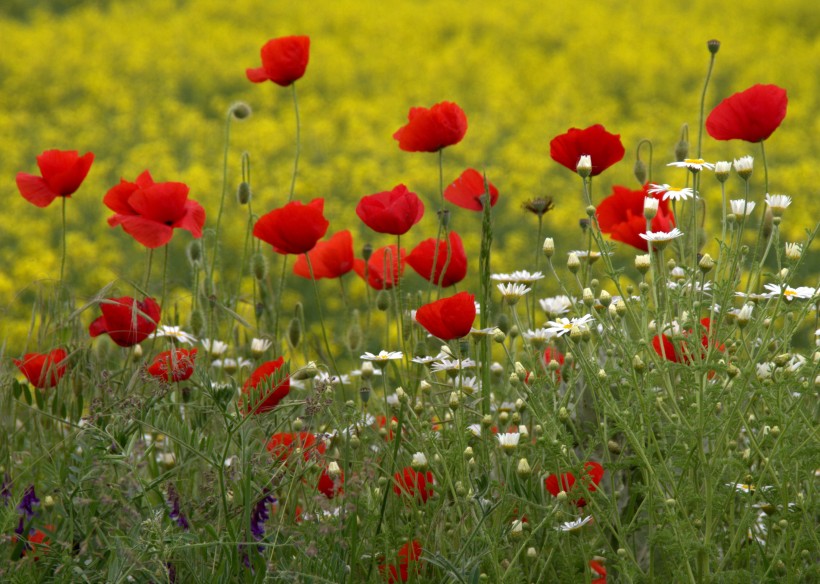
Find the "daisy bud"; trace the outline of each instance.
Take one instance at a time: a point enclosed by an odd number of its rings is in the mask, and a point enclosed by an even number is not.
[[[725,161],[719,161],[715,163],[715,167],[714,172],[716,177],[719,182],[724,183],[728,180],[732,166],[732,163]]]
[[[202,246],[200,240],[194,238],[189,244],[186,249],[189,262],[192,267],[196,268],[200,266],[202,262]]]
[[[417,452],[412,455],[411,467],[418,472],[425,472],[428,466],[428,462],[424,453],[420,452]]]
[[[450,409],[455,410],[459,408],[460,403],[459,396],[457,392],[451,392],[449,398],[449,405]]]
[[[635,261],[635,268],[642,274],[646,274],[649,270],[651,266],[650,258],[649,254],[644,254],[636,256]]]
[[[734,167],[737,173],[744,181],[748,181],[752,174],[753,170],[753,156],[745,156],[734,160]]]
[[[526,379],[528,373],[525,367],[519,362],[515,362],[514,368],[516,373],[518,377],[522,380]]]
[[[519,460],[517,468],[517,473],[520,478],[525,479],[529,477],[532,473],[531,468],[526,458],[523,458]]]
[[[334,480],[338,479],[341,475],[342,471],[337,462],[331,461],[328,465],[327,470],[327,474],[330,478]]]
[[[268,264],[266,258],[260,253],[255,253],[251,259],[251,270],[257,281],[261,281],[266,278],[268,271]]]
[[[719,50],[721,44],[719,40],[715,39],[714,39],[707,41],[707,47],[710,53],[713,55],[717,54]]]
[[[589,307],[593,305],[595,300],[593,291],[589,288],[584,288],[582,294],[582,299],[584,304]]]
[[[514,372],[510,374],[509,378],[509,382],[513,387],[517,387],[520,383],[521,382],[521,378]]]
[[[455,485],[455,489],[457,496],[462,497],[466,496],[468,494],[468,490],[466,489],[461,481],[457,481]]]
[[[528,559],[533,560],[537,559],[538,555],[537,551],[535,547],[529,547],[527,550],[526,555]]]
[[[237,189],[237,195],[236,193],[237,200],[240,205],[244,205],[248,204],[251,199],[251,195],[252,195],[249,183],[242,181],[239,185]]]
[[[559,502],[565,502],[568,498],[567,492],[562,490],[558,493],[556,497]]]
[[[376,306],[379,311],[385,312],[389,309],[390,305],[390,297],[386,290],[380,290],[376,298]]]
[[[548,237],[544,239],[543,248],[543,252],[545,256],[549,258],[554,255],[555,248],[554,241],[552,237]]]
[[[404,389],[400,386],[396,388],[395,392],[399,402],[406,402],[408,398],[408,396]]]
[[[293,430],[297,432],[299,432],[303,429],[304,425],[304,421],[300,418],[296,418],[293,423]]]
[[[499,328],[496,328],[494,333],[493,334],[493,340],[497,343],[501,344],[505,341],[506,337],[505,333]]]
[[[518,398],[515,403],[516,410],[520,412],[525,410],[527,406],[526,402],[522,399]]]
[[[590,177],[592,170],[591,156],[587,155],[582,155],[579,160],[576,166],[576,170],[579,176],[583,178]]]
[[[607,290],[602,290],[599,295],[599,300],[604,307],[610,306],[612,299],[611,295]]]
[[[523,536],[523,522],[520,520],[513,520],[510,535],[513,538],[519,538]]]
[[[463,455],[466,461],[467,460],[468,460],[474,456],[474,452],[472,448],[472,447],[469,446],[465,448]]]
[[[482,425],[489,428],[493,423],[493,419],[491,415],[487,414],[482,417]]]
[[[298,347],[299,343],[301,339],[301,321],[295,317],[291,319],[288,328],[288,338],[289,342],[292,347]]]
[[[132,356],[135,361],[140,359],[143,355],[143,350],[141,345],[138,344],[133,347],[132,352]]]
[[[252,110],[248,103],[241,102],[236,102],[229,107],[229,112],[234,118],[238,120],[242,120],[246,119],[251,116]]]
[[[613,454],[619,455],[622,451],[622,447],[617,441],[613,440],[609,440],[607,443],[608,450]]]
[[[493,376],[497,378],[500,378],[504,371],[504,367],[498,362],[493,362],[490,367],[490,371]]]
[[[708,253],[703,255],[699,263],[699,267],[701,271],[705,274],[712,270],[714,267],[714,261]]]
[[[635,355],[633,359],[633,368],[639,373],[644,371],[645,369],[645,363],[644,363],[639,355]]]
[[[660,201],[654,197],[644,197],[644,216],[646,219],[651,221],[657,214],[658,209]]]
[[[570,253],[568,257],[567,266],[568,269],[571,273],[576,274],[580,267],[580,261],[578,257],[575,253]]]
[[[578,341],[583,339],[583,332],[579,326],[573,325],[570,330],[569,336],[572,341]]]
[[[559,419],[563,421],[569,419],[569,412],[566,407],[562,406],[559,410]]]
[[[634,163],[633,172],[640,185],[644,185],[647,180],[647,168],[645,163],[639,158]]]

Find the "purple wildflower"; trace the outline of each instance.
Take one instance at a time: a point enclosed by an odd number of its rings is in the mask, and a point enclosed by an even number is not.
[[[188,520],[181,511],[179,494],[174,487],[173,483],[169,483],[167,488],[168,502],[169,508],[170,506],[169,517],[173,520],[175,520],[178,526],[187,531],[190,527]]]
[[[276,499],[266,487],[263,491],[263,496],[256,504],[253,509],[251,517],[251,532],[256,540],[262,540],[265,534],[264,523],[268,520],[270,515],[268,505],[276,502]]]
[[[21,501],[16,508],[28,519],[31,519],[34,515],[33,507],[38,506],[40,501],[36,496],[33,483],[26,490]]]

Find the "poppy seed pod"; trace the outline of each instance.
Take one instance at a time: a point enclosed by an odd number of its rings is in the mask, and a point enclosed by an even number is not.
[[[246,119],[251,116],[252,112],[250,105],[245,102],[237,102],[232,104],[229,110],[230,114],[237,120],[242,120]]]
[[[239,185],[237,189],[237,200],[240,205],[244,205],[248,204],[251,199],[252,194],[250,186],[246,181],[242,181]]]
[[[202,257],[202,248],[200,240],[193,240],[187,247],[187,256],[190,263],[192,267],[196,268],[201,265]]]
[[[251,259],[251,270],[254,276],[258,281],[262,281],[267,277],[268,269],[268,264],[266,258],[260,253],[256,253]]]
[[[647,166],[641,159],[637,159],[634,164],[633,171],[634,175],[638,181],[640,185],[646,184],[647,180]]]
[[[720,40],[714,39],[710,39],[712,40],[707,41],[707,47],[710,53],[714,55],[719,51],[721,44]]]
[[[301,324],[298,318],[294,317],[291,320],[288,327],[288,340],[291,346],[297,348],[301,339]]]
[[[387,311],[390,306],[390,298],[389,294],[385,290],[381,290],[376,297],[376,305],[377,309],[383,312]]]
[[[372,255],[373,251],[373,247],[371,243],[367,243],[363,246],[362,251],[362,257],[365,261],[366,262],[369,260]]]

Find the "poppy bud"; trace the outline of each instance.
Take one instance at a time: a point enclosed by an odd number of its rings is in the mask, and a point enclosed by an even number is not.
[[[689,141],[682,139],[676,144],[675,151],[675,157],[678,162],[685,160],[687,158],[689,150]]]
[[[579,220],[579,225],[582,230],[584,233],[589,226],[589,219],[585,218]]]
[[[206,325],[205,317],[203,312],[199,310],[196,310],[191,313],[190,318],[189,324],[193,334],[198,337],[202,336],[205,331],[205,323]]]
[[[362,251],[362,256],[366,263],[369,260],[373,252],[373,248],[372,244],[368,243],[367,243],[363,246]]]
[[[259,281],[263,280],[267,277],[268,267],[266,258],[260,253],[255,253],[251,259],[251,270],[255,278]]]
[[[509,318],[506,313],[501,313],[498,317],[496,324],[496,326],[501,332],[505,334],[509,332],[510,328]]]
[[[292,347],[298,347],[301,337],[301,324],[298,318],[295,317],[291,319],[288,328],[288,338],[289,342]]]
[[[770,237],[773,231],[774,216],[771,207],[767,206],[764,216],[763,223],[761,228],[763,237],[767,239]]]
[[[236,102],[230,106],[229,112],[234,118],[238,120],[242,120],[246,119],[251,116],[252,112],[251,107],[247,103],[243,102]]]
[[[349,350],[353,353],[359,352],[363,336],[361,327],[358,318],[358,311],[354,311],[354,315],[351,323],[347,331],[347,343]]]
[[[369,400],[371,389],[369,386],[362,386],[359,391],[359,395],[362,403],[367,404]]]
[[[449,221],[450,213],[448,209],[442,209],[438,211],[439,221],[441,226],[446,229],[449,225]]]
[[[246,205],[250,200],[252,195],[249,183],[242,181],[239,185],[237,189],[237,200],[240,205]]]
[[[715,39],[710,39],[712,40],[707,41],[707,47],[710,53],[714,55],[718,52],[721,44],[719,40]]]
[[[635,162],[633,169],[633,172],[640,185],[644,185],[647,180],[647,167],[645,163],[639,158]]]
[[[384,290],[380,290],[376,297],[376,305],[377,309],[383,312],[388,310],[390,306],[390,297],[388,293]]]
[[[202,248],[200,240],[195,239],[191,241],[187,248],[187,256],[190,263],[192,267],[196,268],[201,265],[202,257]]]

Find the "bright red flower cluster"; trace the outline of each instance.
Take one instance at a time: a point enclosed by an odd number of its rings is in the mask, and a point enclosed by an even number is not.
[[[354,256],[351,231],[343,230],[335,234],[325,241],[319,241],[311,251],[298,256],[293,269],[294,274],[310,280],[310,271],[306,256],[310,259],[315,279],[338,278],[351,271],[354,265]]]
[[[344,474],[341,470],[339,477],[335,479],[330,476],[326,468],[324,468],[317,483],[317,490],[325,496],[326,498],[331,499],[340,494],[344,491],[343,487],[344,483]]]
[[[399,149],[410,152],[436,152],[446,147],[459,143],[467,132],[467,119],[465,113],[457,104],[450,102],[441,102],[429,108],[417,107],[411,108],[408,115],[408,123],[395,132],[393,136],[399,143]]]
[[[122,347],[130,347],[140,343],[155,331],[160,320],[161,312],[159,304],[152,298],[147,298],[142,301],[136,301],[133,297],[105,298],[100,303],[102,315],[92,322],[89,328],[90,337],[96,337],[102,334],[108,334],[112,341]]]
[[[283,254],[301,254],[311,251],[327,231],[329,224],[323,215],[324,199],[318,198],[305,205],[298,201],[291,202],[260,217],[255,224],[253,230],[253,236],[271,245],[276,253]]]
[[[442,340],[451,340],[465,337],[470,333],[476,314],[474,295],[466,292],[461,292],[452,296],[421,306],[416,313],[416,320],[432,335]]]
[[[408,232],[410,228],[421,220],[424,214],[424,204],[416,194],[409,191],[405,185],[400,184],[390,191],[382,192],[363,197],[357,205],[356,213],[366,225],[376,232],[395,235],[402,235]]]
[[[277,433],[273,435],[267,445],[267,450],[280,461],[287,461],[293,454],[298,452],[306,462],[315,455],[323,455],[327,449],[324,440],[318,438],[314,434],[306,432],[300,432],[298,433]]]
[[[609,235],[613,240],[622,242],[641,250],[648,251],[647,241],[641,238],[640,234],[646,232],[646,220],[644,214],[644,198],[649,197],[660,198],[649,194],[648,185],[644,185],[640,190],[633,190],[620,186],[614,186],[612,194],[600,202],[596,210],[597,218],[601,231]],[[675,226],[674,218],[669,208],[669,200],[660,200],[656,216],[651,220],[651,229],[655,232],[670,232]]]
[[[573,473],[568,472],[560,474],[560,484],[558,475],[550,474],[545,480],[545,488],[555,497],[562,491],[566,492],[571,500],[579,507],[586,506],[586,501],[581,495],[580,489],[573,487],[576,483],[576,479]],[[600,463],[593,461],[584,462],[584,473],[580,480],[583,487],[590,492],[595,492],[605,472],[603,467]]]
[[[468,168],[452,183],[445,189],[444,198],[459,207],[470,210],[477,211],[483,211],[482,197],[489,193],[490,207],[495,206],[499,195],[499,191],[493,184],[488,182],[485,186],[485,179],[476,169]]]
[[[262,67],[256,68],[247,68],[246,73],[247,77],[251,82],[260,83],[269,80],[281,86],[289,86],[304,75],[309,60],[310,38],[306,36],[288,36],[269,40],[260,51],[261,55]]]
[[[398,553],[398,565],[392,564],[379,564],[379,571],[383,578],[390,584],[395,584],[399,582],[406,582],[410,579],[411,569],[417,574],[421,567],[418,562],[421,556],[422,550],[421,544],[417,540],[413,540],[404,544],[400,549]]]
[[[757,84],[744,91],[739,92],[725,99],[711,111],[705,123],[706,129],[710,136],[718,140],[729,140],[738,139],[750,142],[759,142],[767,139],[779,126],[786,115],[788,99],[786,90],[775,85]]]
[[[108,191],[103,200],[104,204],[116,213],[107,220],[111,228],[121,224],[124,231],[147,248],[157,248],[170,242],[175,228],[188,230],[195,238],[201,238],[206,216],[204,209],[198,202],[188,199],[189,187],[183,183],[177,182],[155,183],[147,169],[133,183],[122,179],[120,183]]]
[[[147,369],[148,373],[153,377],[159,380],[167,383],[184,381],[190,378],[194,371],[194,364],[197,353],[197,349],[185,350],[187,349],[176,349],[165,351],[157,355]]]
[[[550,152],[552,159],[575,173],[581,156],[588,155],[591,159],[592,168],[590,176],[598,175],[624,157],[625,151],[618,135],[609,133],[600,123],[584,129],[571,128],[565,133],[554,138],[550,143]]]
[[[54,349],[49,352],[44,354],[38,353],[29,353],[24,355],[22,359],[13,359],[14,363],[32,385],[37,388],[50,388],[56,386],[59,381],[64,375],[67,369],[67,358],[68,354],[65,350],[61,349]]]
[[[669,361],[677,363],[691,363],[692,357],[685,341],[681,341],[677,347],[665,334],[653,336],[652,344],[656,353]],[[700,320],[700,324],[705,330],[701,337],[702,355],[705,355],[709,347],[709,333],[711,322],[709,318],[705,317]],[[725,346],[716,342],[715,347],[720,351],[725,351]],[[691,335],[694,331],[690,329],[686,331],[686,335]]]
[[[448,287],[463,280],[467,272],[467,256],[461,238],[455,231],[451,231],[448,238],[449,242],[432,238],[423,241],[416,246],[407,257],[407,262],[421,277],[435,285],[440,283],[442,287]],[[443,271],[446,264],[447,270]]]
[[[402,471],[395,472],[393,490],[397,496],[404,496],[414,500],[419,500],[424,504],[434,493],[433,487],[434,481],[434,476],[431,470],[425,473],[419,472],[407,465]]]
[[[274,380],[277,372],[284,364],[284,358],[280,356],[277,360],[265,362],[257,368],[243,385],[242,392],[251,399],[245,406],[245,413],[261,414],[274,409],[288,394],[290,390],[290,378],[286,377],[274,386]]]
[[[54,149],[45,151],[37,157],[37,163],[42,176],[33,175],[21,172],[17,174],[16,180],[19,191],[26,200],[39,207],[48,207],[56,197],[70,197],[80,186],[86,177],[94,160],[94,154],[89,152],[80,157],[78,151],[63,151]]]

